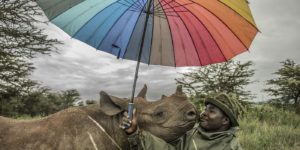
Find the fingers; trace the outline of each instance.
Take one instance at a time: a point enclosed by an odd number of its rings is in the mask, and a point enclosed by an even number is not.
[[[118,126],[128,134],[130,134],[136,131],[137,127],[137,120],[136,113],[136,109],[133,110],[133,115],[132,119],[129,119],[128,114],[129,113],[125,111],[123,114],[120,126]]]
[[[127,125],[123,124],[122,123],[119,127],[123,130],[125,130],[129,128]]]
[[[121,122],[120,128],[124,130],[130,128],[131,126],[132,121],[129,119],[128,114],[129,113],[125,112],[123,114],[122,120],[122,124]]]
[[[126,111],[124,111],[123,116],[127,117],[128,119],[129,117],[128,112]],[[134,107],[132,117],[135,117],[136,115],[136,109]]]
[[[126,111],[124,111],[123,116],[128,117],[128,112]]]

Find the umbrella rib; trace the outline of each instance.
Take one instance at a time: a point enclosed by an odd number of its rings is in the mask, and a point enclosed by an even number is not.
[[[142,4],[139,3],[139,0],[134,1],[136,2],[132,1],[132,2],[125,0],[126,2],[138,8],[138,9],[142,9]]]
[[[164,4],[159,3],[161,4],[161,8],[163,8],[163,6],[167,5],[172,2],[174,2],[172,0],[168,2],[167,2]],[[162,0],[160,1],[165,1],[163,0]]]
[[[241,40],[236,34],[237,33],[233,32],[231,28],[221,19],[211,11],[203,6],[197,3],[194,3],[205,9],[213,15],[227,27],[231,32],[232,33],[234,34],[237,39],[241,42],[244,47],[244,49],[245,47],[247,51],[248,49],[248,48]],[[234,54],[236,53],[231,50]],[[195,2],[192,0],[191,0],[191,1]]]
[[[136,2],[140,1],[139,0],[133,1],[129,2],[131,1],[123,0],[129,4],[129,7],[131,5],[137,8],[138,9],[142,9],[142,6]],[[118,2],[120,2],[119,0]]]
[[[118,2],[113,2],[115,3],[111,3],[111,4],[107,6],[96,14],[89,20],[92,20],[94,18],[103,11],[107,8],[115,4],[116,3]],[[86,25],[87,25],[89,21],[87,21],[83,26],[79,28],[79,29],[72,37],[76,36],[79,31]],[[90,38],[89,37],[87,41],[89,41]],[[97,30],[99,28],[98,26]],[[102,25],[102,24],[101,23],[101,25]],[[94,34],[93,33],[93,35],[94,35]]]
[[[175,57],[176,54],[174,50],[175,49],[174,46],[173,36],[171,30],[171,29],[168,18],[167,17],[166,15],[166,19],[168,23],[167,24],[169,28],[170,32],[171,39],[172,45],[173,50],[172,48],[173,55],[174,59],[173,57],[174,62],[174,66],[175,68],[177,64],[176,63],[176,55]],[[162,9],[163,9],[162,6],[161,2],[158,0],[159,4],[160,4]]]
[[[195,16],[187,7],[186,9],[194,16],[196,17],[194,18],[198,18],[197,19],[203,26],[207,31],[215,42],[217,46],[221,52],[225,60],[228,61],[228,60],[225,56],[222,50],[216,40],[213,36],[209,31],[208,29],[197,16]]]
[[[170,15],[162,13],[157,13],[159,14],[154,16],[156,16],[164,18],[160,15],[170,16],[175,17],[180,17],[177,15]]]
[[[106,32],[104,37],[106,37],[108,33],[112,30],[113,26],[111,26],[111,27],[107,32],[107,34]],[[97,46],[96,48],[99,49],[99,47],[102,45],[103,39]],[[118,20],[117,18],[115,22],[116,22],[124,15],[122,15],[118,17]],[[124,11],[126,11],[130,10],[130,6],[129,8]],[[115,23],[114,22],[114,24],[115,24]],[[125,54],[125,53],[124,52],[124,54]]]
[[[161,15],[154,15],[156,16],[163,19],[167,19],[167,18]]]
[[[50,6],[44,9],[44,11],[46,11],[52,8],[57,6],[57,5],[61,3],[61,1],[59,1]],[[87,1],[85,0],[77,2],[78,3],[74,5],[74,6],[78,4],[83,2],[83,1]]]
[[[144,7],[144,5],[139,1],[141,0],[137,0],[138,4],[142,10]]]
[[[155,5],[154,5],[153,9],[160,8],[162,7],[158,7],[160,3],[159,0],[157,1],[159,2]]]
[[[123,60],[125,55],[126,55],[128,48],[128,46],[130,42],[134,32],[135,31],[133,30],[130,36],[130,38],[125,50],[123,57]],[[141,10],[138,18],[134,26],[134,30],[135,28],[136,26],[140,17],[142,16],[140,15],[144,12],[142,11]],[[143,7],[143,9],[144,9],[144,8]]]
[[[116,3],[118,3],[125,6],[134,8],[134,9],[138,10],[142,9],[138,7],[131,7],[135,5],[131,4],[133,5],[131,6],[130,5],[119,2]]]
[[[90,41],[97,32],[93,32],[92,36],[91,36],[86,40],[89,41]],[[101,26],[102,25],[105,23],[103,21],[97,28],[95,31],[97,31]],[[108,15],[105,19],[109,18],[109,17]],[[116,22],[118,20],[117,18]],[[127,8],[128,9],[131,7]],[[119,17],[120,18],[122,15]],[[117,2],[116,1],[116,3],[117,3]],[[105,37],[106,37],[106,36],[105,35]],[[102,40],[103,40],[103,39],[102,38]],[[97,45],[97,47],[98,47],[98,46]]]
[[[87,0],[83,0],[83,1],[79,2],[71,7],[67,9],[61,13],[56,15],[52,17],[52,19],[49,18],[49,21],[51,21],[57,17],[61,14],[65,12],[79,4],[83,2],[84,1],[85,1]],[[45,11],[56,6],[61,2],[58,2],[54,4],[55,5],[50,6],[47,8],[46,8],[44,12],[47,12]]]
[[[89,9],[87,10],[86,10],[80,13],[76,18],[72,18],[71,21],[70,21],[67,23],[62,27],[61,28],[63,29],[67,27],[68,26],[77,19],[81,16],[88,12],[90,9]],[[101,2],[100,2],[98,4],[97,2],[94,6],[90,7],[93,8],[101,4]]]
[[[130,11],[137,12],[141,12],[141,10],[131,9],[127,10]]]
[[[189,12],[187,11],[165,11],[165,13],[180,12]],[[157,13],[162,13],[160,11]]]
[[[164,10],[172,9],[178,7],[187,6],[185,5],[195,4],[193,3],[189,3],[181,5],[182,4],[176,3],[179,5],[177,6],[168,6],[171,8],[165,8]]]
[[[220,2],[233,11],[240,16],[241,16],[241,18],[245,19],[245,20],[255,28],[256,28],[256,30],[260,32],[261,31],[257,28],[256,24],[251,23],[250,21],[246,19],[239,13],[235,10],[230,7],[226,4],[220,0],[219,2]],[[253,19],[254,23],[255,23],[255,22]],[[247,3],[249,3],[248,1]],[[251,9],[250,12],[251,13]],[[248,5],[249,7],[249,4]],[[253,15],[251,15],[251,16],[252,16]]]
[[[154,15],[151,15],[151,13],[149,17],[152,17],[153,21],[152,30],[151,43],[149,51],[148,66],[150,63],[150,59],[152,52],[151,48],[152,49],[153,33],[154,31]],[[154,14],[154,12],[152,13]],[[153,2],[153,4],[154,4],[154,3]]]
[[[202,64],[201,59],[197,50],[197,47],[196,46],[193,38],[188,30],[188,29],[185,22],[183,21],[179,14],[175,11],[175,12],[179,17],[180,19],[183,23],[185,27],[188,32],[189,35],[192,40],[193,45],[197,54],[198,59],[201,66],[202,66]],[[174,3],[178,3],[176,2],[174,1]]]

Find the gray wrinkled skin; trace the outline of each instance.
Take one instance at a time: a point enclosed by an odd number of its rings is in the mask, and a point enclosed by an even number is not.
[[[99,123],[106,131],[117,143],[122,149],[129,149],[129,145],[127,140],[127,136],[123,130],[119,128],[119,126],[122,120],[122,114],[127,108],[128,99],[123,99],[108,95],[104,92],[101,92],[100,106],[98,105],[92,105],[80,107],[75,107],[63,110],[47,117],[39,119],[27,120],[18,120],[2,117],[0,115],[0,150],[51,150],[55,149],[62,150],[80,150],[89,149],[94,150],[95,148],[89,136],[90,133],[95,143],[96,147],[100,150],[111,150],[118,149],[102,130],[87,116],[89,116]],[[135,99],[135,106],[137,109],[137,116],[140,129],[148,131],[157,136],[167,141],[171,141],[182,135],[193,127],[196,119],[196,114],[194,106],[190,103],[182,92],[180,86],[177,90],[176,93],[168,97],[165,96],[160,100],[153,102],[149,102],[145,100],[145,96],[147,88],[145,87]]]

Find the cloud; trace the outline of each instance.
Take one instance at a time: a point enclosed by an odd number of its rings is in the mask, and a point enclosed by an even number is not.
[[[50,23],[45,27],[48,35],[52,38],[56,38],[66,43],[59,47],[59,54],[54,53],[50,56],[42,56],[35,59],[34,62],[36,69],[32,76],[33,79],[40,81],[44,85],[56,90],[64,90],[74,88],[79,90],[84,99],[99,99],[99,91],[103,90],[110,94],[122,97],[130,97],[135,69],[136,62],[128,60],[119,60],[114,56],[97,50],[75,39],[70,38],[69,36],[54,25]],[[299,28],[300,24],[300,9],[298,8],[300,4],[300,0],[250,0],[250,6],[257,24],[261,32],[256,37],[250,49],[250,52],[246,52],[234,58],[235,60],[248,61],[254,61],[256,73],[252,80],[260,81],[247,87],[250,90],[259,95],[256,100],[266,100],[266,95],[260,92],[265,86],[265,81],[273,77],[272,73],[279,69],[280,65],[280,61],[290,58],[296,61],[296,63],[300,63],[300,32]],[[170,95],[175,92],[176,87],[174,78],[181,76],[177,72],[186,72],[188,68],[180,68],[157,66],[149,66],[142,63],[139,74],[136,93],[142,88],[143,84],[148,84],[148,99],[159,99],[162,94]]]

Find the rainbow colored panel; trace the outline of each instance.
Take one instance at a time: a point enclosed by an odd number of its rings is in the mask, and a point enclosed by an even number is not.
[[[183,66],[202,66],[226,61],[243,52],[248,50],[258,30],[249,8],[247,0],[150,0],[65,0],[38,0],[37,2],[52,23],[56,25],[71,36],[99,50],[107,52],[114,55],[118,58],[124,59],[137,60],[139,52],[142,49],[141,58],[141,62],[148,64],[182,67]],[[150,11],[146,8],[150,4]]]

